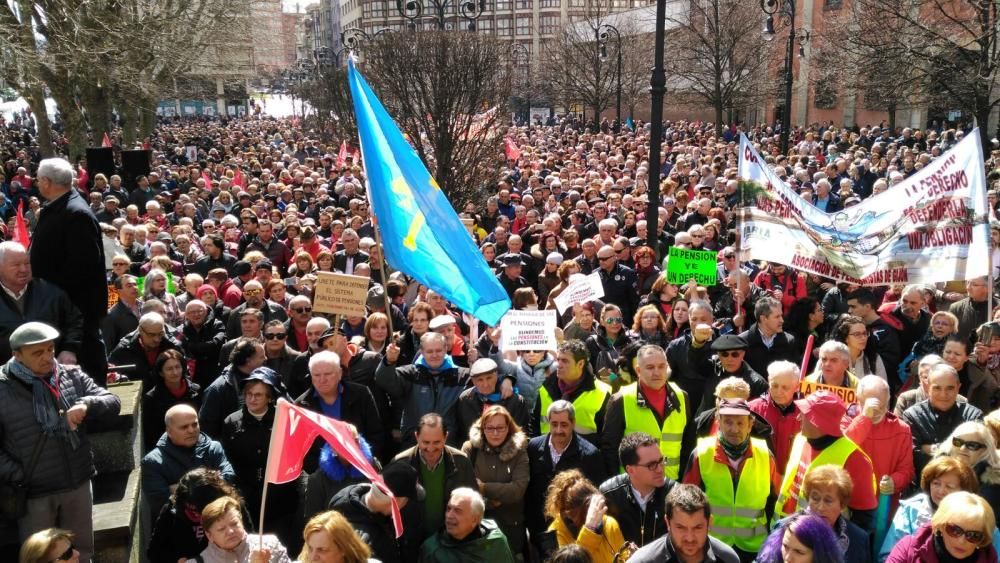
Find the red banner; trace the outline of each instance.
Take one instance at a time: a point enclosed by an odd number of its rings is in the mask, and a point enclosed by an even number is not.
[[[338,455],[356,468],[376,486],[390,497],[392,504],[392,515],[397,539],[402,535],[403,525],[397,502],[381,476],[367,460],[358,445],[351,425],[299,407],[279,398],[272,431],[265,476],[266,481],[278,484],[294,481],[302,472],[303,460],[317,436],[322,436]]]
[[[518,160],[521,155],[521,151],[511,138],[507,137],[504,141],[505,143],[505,154],[507,159],[513,161]]]
[[[348,156],[348,151],[346,141],[342,141],[338,155],[336,166],[338,169],[342,169],[345,164],[346,160]]]
[[[23,199],[19,201],[15,219],[15,229],[13,235],[13,240],[19,243],[27,249],[30,245],[30,238],[28,229],[23,214]]]
[[[241,170],[238,166],[235,171],[234,176],[232,182],[233,185],[238,187],[245,188],[245,180]]]

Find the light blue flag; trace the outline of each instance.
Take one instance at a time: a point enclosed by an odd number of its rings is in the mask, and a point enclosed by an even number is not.
[[[634,122],[631,117],[626,118],[625,126],[630,130],[634,130],[635,127]]]
[[[350,61],[348,74],[371,204],[381,231],[385,257],[393,267],[404,272],[438,293],[464,311],[492,326],[498,324],[501,318],[511,307],[511,301],[444,194],[364,79]]]

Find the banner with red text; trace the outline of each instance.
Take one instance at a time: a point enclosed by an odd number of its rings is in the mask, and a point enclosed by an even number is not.
[[[740,190],[743,206],[739,215],[742,260],[756,259],[779,263],[836,280],[862,285],[880,285],[953,281],[988,275],[990,264],[990,243],[983,158],[978,133],[974,130],[949,151],[933,160],[913,175],[884,192],[838,212],[826,213],[804,200],[773,171],[745,136],[741,136],[739,166]]]

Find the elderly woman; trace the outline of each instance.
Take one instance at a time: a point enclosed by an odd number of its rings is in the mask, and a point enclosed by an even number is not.
[[[975,494],[979,491],[978,481],[973,470],[966,464],[953,457],[943,456],[932,459],[925,467],[920,476],[920,486],[921,492],[907,499],[902,500],[890,524],[884,541],[879,552],[879,561],[884,562],[895,545],[904,537],[914,533],[929,522],[943,499],[948,495],[956,491],[963,491]],[[1000,547],[1000,532],[993,531],[993,544]]]
[[[349,521],[338,512],[332,510],[318,514],[310,519],[304,528],[302,534],[305,543],[297,561],[304,563],[364,563],[371,560],[371,550],[354,529]]]
[[[213,501],[204,508],[201,515],[201,523],[209,544],[197,558],[188,559],[186,563],[291,563],[285,548],[274,534],[248,534],[244,527],[239,501],[229,496],[224,496]]]
[[[386,344],[389,340],[389,317],[383,313],[376,312],[370,314],[365,321],[363,332],[364,337],[361,343],[361,347],[367,350],[380,354],[382,353]]]
[[[976,475],[980,486],[979,495],[986,499],[993,506],[1000,506],[1000,456],[991,432],[985,425],[979,422],[964,422],[956,427],[949,438],[938,445],[937,452],[957,459],[972,468]]]
[[[485,408],[480,418],[469,428],[469,440],[462,445],[462,450],[470,459],[479,489],[486,503],[486,517],[494,520],[506,537],[512,554],[519,560],[525,543],[524,496],[529,480],[529,461],[527,451],[528,439],[505,407],[498,405]]]
[[[784,519],[782,525],[775,528],[765,541],[755,561],[757,563],[844,563],[844,557],[836,536],[827,523],[821,517],[806,513],[799,513]]]
[[[142,299],[145,301],[149,299],[156,299],[162,302],[165,307],[164,319],[171,326],[178,326],[183,320],[177,304],[175,296],[168,290],[167,279],[166,273],[160,269],[151,269],[145,276]]]
[[[824,465],[810,469],[806,474],[803,483],[803,496],[808,500],[807,512],[821,517],[831,528],[836,535],[845,560],[854,563],[867,563],[871,561],[871,549],[867,532],[845,518],[843,512],[852,493],[853,485],[850,475],[842,467],[835,465]]]
[[[31,534],[20,548],[18,563],[80,563],[80,553],[73,545],[73,532],[56,528],[50,528]]]
[[[649,246],[641,246],[633,251],[633,256],[637,278],[636,290],[640,296],[649,294],[655,284],[661,277],[661,268],[656,264],[655,253]]]
[[[994,563],[998,560],[997,551],[990,540],[996,525],[994,512],[989,503],[981,497],[961,490],[946,496],[934,514],[929,525],[925,524],[914,533],[905,537],[896,544],[885,563],[910,563],[916,561],[927,563],[949,562]]]
[[[915,361],[930,353],[941,354],[943,350],[946,338],[950,335],[957,333],[959,324],[958,319],[954,314],[944,311],[938,311],[931,316],[930,323],[928,330],[914,345],[910,353],[910,360]]]
[[[156,359],[152,371],[154,386],[144,394],[142,403],[143,445],[144,451],[152,450],[165,431],[164,418],[168,409],[177,404],[184,403],[189,404],[196,409],[200,407],[202,396],[201,387],[190,379],[187,370],[187,363],[182,353],[171,348],[160,353]]]
[[[595,320],[595,306],[594,302],[577,303],[572,306],[572,312],[573,318],[565,326],[564,331],[564,338],[567,340],[573,339],[585,341],[591,336],[597,333],[598,326]]]
[[[641,341],[646,344],[656,344],[665,350],[673,337],[667,333],[666,324],[654,305],[646,305],[639,308],[634,316],[634,320],[629,334],[633,339]]]
[[[558,473],[549,486],[544,505],[545,516],[552,521],[547,532],[554,534],[557,545],[547,545],[545,550],[550,553],[558,547],[576,543],[586,550],[594,563],[613,563],[616,555],[625,543],[622,533],[616,520],[607,514],[607,507],[603,497],[595,486],[576,468]]]

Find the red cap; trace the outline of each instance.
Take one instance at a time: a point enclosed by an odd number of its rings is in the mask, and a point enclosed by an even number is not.
[[[847,407],[841,399],[832,393],[824,391],[818,391],[803,399],[794,401],[805,419],[818,428],[823,434],[838,437],[843,435],[841,428],[841,420],[846,413]]]

